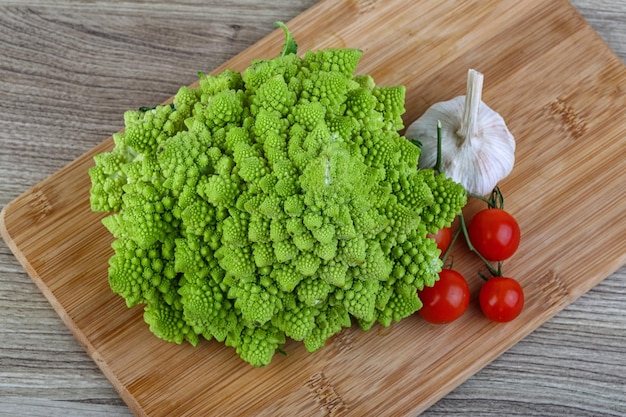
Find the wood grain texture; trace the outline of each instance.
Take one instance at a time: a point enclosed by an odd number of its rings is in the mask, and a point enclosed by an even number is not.
[[[180,85],[192,80],[201,60],[206,69],[214,68],[267,33],[273,20],[287,20],[312,5],[294,2],[287,10],[269,4],[240,2],[228,5],[212,5],[210,14],[200,3],[186,2],[176,6],[151,2],[150,9],[138,2],[81,3],[51,2],[2,4],[0,53],[8,58],[0,63],[3,114],[0,152],[2,176],[2,206],[101,141],[119,127],[120,114],[124,109],[165,100]],[[424,413],[430,415],[624,415],[624,328],[624,272],[622,268]],[[129,412],[87,355],[82,350],[5,247],[1,246],[0,306],[3,310],[0,343],[0,415],[121,415]],[[624,48],[623,37],[624,7],[612,2],[581,2],[581,10],[607,27],[607,37],[618,40],[614,49]],[[574,95],[549,102],[545,110],[551,117],[562,118],[572,113],[567,109],[584,107]],[[579,130],[587,128],[574,117],[565,132],[575,138]],[[327,386],[324,375],[316,375],[309,384],[318,388]],[[557,295],[562,287],[553,279],[548,288]],[[548,170],[547,174],[558,177],[559,173]],[[359,2],[364,7],[375,3]]]

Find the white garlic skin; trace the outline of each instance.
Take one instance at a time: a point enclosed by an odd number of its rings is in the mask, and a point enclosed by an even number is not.
[[[514,165],[515,140],[501,116],[481,101],[473,136],[465,138],[459,134],[462,123],[466,96],[459,96],[449,100],[434,104],[418,119],[407,128],[405,137],[418,141],[423,145],[418,164],[420,168],[435,168],[437,157],[437,120],[441,121],[442,131],[441,171],[453,180],[464,186],[468,193],[483,196],[489,194],[500,181],[510,174]]]

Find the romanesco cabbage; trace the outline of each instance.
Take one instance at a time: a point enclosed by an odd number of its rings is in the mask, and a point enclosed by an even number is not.
[[[416,291],[434,283],[442,266],[436,244],[426,235],[450,224],[466,203],[466,194],[462,186],[431,170],[417,170],[420,150],[398,133],[403,127],[405,87],[378,87],[370,75],[353,75],[363,52],[355,49],[328,49],[296,56],[295,42],[283,24],[288,42],[278,58],[257,60],[241,73],[230,70],[214,75],[199,73],[199,87],[181,87],[170,105],[125,112],[125,130],[114,135],[115,149],[95,156],[95,165],[90,169],[92,210],[112,213],[102,221],[114,238],[109,274],[110,289],[124,298],[128,306],[144,305],[144,318],[156,336],[172,342],[198,344],[200,337],[223,342],[253,366],[266,366],[287,337],[302,342],[310,352],[321,348],[329,338],[354,322],[366,330],[378,323],[386,327],[411,315],[422,306]]]

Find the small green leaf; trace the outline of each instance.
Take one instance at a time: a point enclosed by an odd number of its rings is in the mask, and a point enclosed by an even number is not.
[[[282,22],[275,22],[275,27],[281,27],[285,34],[285,42],[281,51],[280,57],[285,56],[291,54],[297,54],[297,44],[286,25]]]

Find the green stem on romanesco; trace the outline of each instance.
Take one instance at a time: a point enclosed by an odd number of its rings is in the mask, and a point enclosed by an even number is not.
[[[285,34],[285,42],[281,51],[280,56],[283,57],[289,54],[296,54],[298,46],[294,38],[287,27],[283,22],[275,22],[275,26],[282,28]]]

